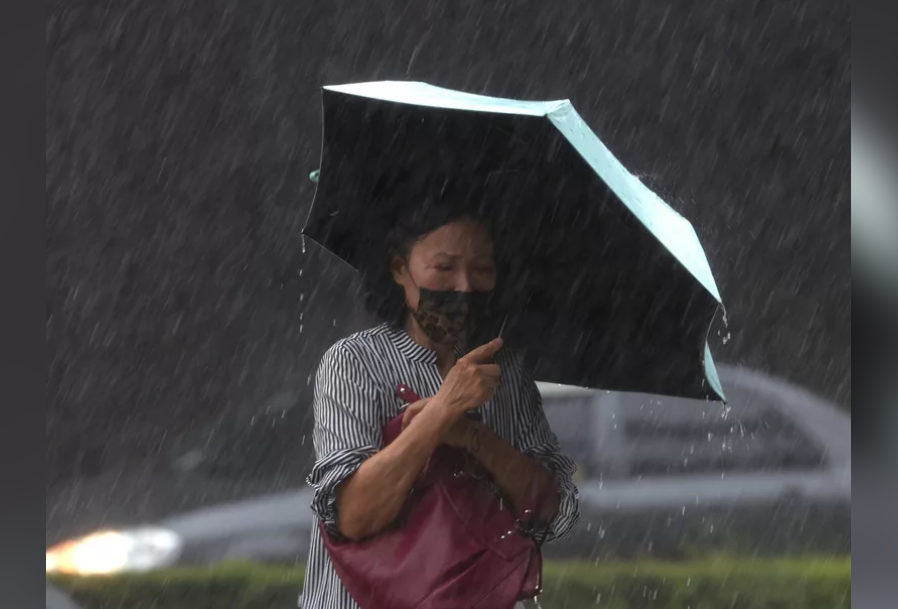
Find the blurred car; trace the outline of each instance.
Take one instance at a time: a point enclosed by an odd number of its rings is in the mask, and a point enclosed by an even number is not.
[[[652,554],[675,558],[686,545],[709,548],[716,544],[753,553],[811,550],[842,553],[850,551],[851,481],[851,418],[844,412],[798,387],[743,368],[720,366],[720,379],[730,400],[727,404],[627,393],[598,392],[548,385],[541,386],[547,416],[567,453],[577,462],[582,514],[580,530],[565,544],[549,552],[571,555],[622,554]]]
[[[564,450],[577,461],[582,517],[578,532],[546,548],[549,556],[562,557],[645,554],[674,557],[691,545],[747,543],[746,551],[779,551],[811,549],[846,552],[850,541],[851,463],[851,424],[849,416],[800,388],[739,368],[720,366],[720,378],[731,401],[727,405],[636,394],[612,393],[541,384],[546,412]],[[310,511],[311,490],[296,487],[223,502],[211,499],[206,506],[154,519],[123,516],[110,521],[99,531],[53,546],[47,553],[47,571],[101,573],[148,570],[175,565],[200,565],[232,560],[293,563],[305,560],[314,519]],[[260,489],[282,481],[291,461],[277,449],[277,425],[267,423],[254,430],[250,447],[245,429],[216,426],[216,442],[204,441],[171,457],[169,468],[180,489],[202,495],[202,488],[229,488],[244,494],[250,476]],[[153,483],[137,479],[131,493],[143,483],[143,501],[152,503]],[[263,445],[267,448],[263,459],[247,459],[242,455]],[[275,418],[286,421],[291,416],[285,412]],[[106,494],[105,503],[114,504],[113,495]],[[308,463],[294,468],[305,473]],[[294,432],[292,445],[301,443]]]
[[[259,407],[222,417],[191,432],[168,440],[152,459],[141,459],[137,464],[108,459],[99,474],[77,477],[65,483],[48,486],[46,497],[46,542],[52,545],[99,530],[117,529],[138,523],[154,522],[174,515],[249,498],[254,498],[303,487],[313,459],[311,440],[312,419],[307,396],[296,393],[276,393]]]
[[[49,583],[46,583],[46,609],[82,609],[64,593]]]

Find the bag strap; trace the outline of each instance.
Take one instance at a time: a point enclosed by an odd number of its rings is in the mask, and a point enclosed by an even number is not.
[[[398,384],[395,389],[396,395],[408,405],[415,403],[421,399],[407,384]]]

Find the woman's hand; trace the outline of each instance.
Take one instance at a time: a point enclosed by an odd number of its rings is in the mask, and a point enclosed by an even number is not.
[[[503,343],[500,337],[460,358],[448,374],[435,398],[455,416],[460,416],[467,411],[477,409],[492,398],[499,385],[501,377],[501,368],[493,362],[493,355],[501,348]]]
[[[441,437],[441,443],[451,447],[475,453],[479,451],[479,423],[465,417],[461,417],[450,424],[443,433]],[[408,406],[403,416],[401,429],[405,430],[415,417],[425,408],[432,398],[424,398]]]
[[[402,422],[402,430],[405,430],[411,422],[424,408],[432,399],[428,397],[418,400],[407,407],[403,415]]]

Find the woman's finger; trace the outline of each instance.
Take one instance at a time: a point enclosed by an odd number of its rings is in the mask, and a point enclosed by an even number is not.
[[[410,424],[413,419],[418,413],[418,411],[414,410],[413,411],[411,407],[403,414],[402,425],[403,430]]]
[[[424,398],[410,405],[409,405],[403,415],[402,424],[402,429],[405,429],[411,422],[415,416],[420,413],[429,401],[430,398]]]
[[[463,358],[474,363],[488,363],[494,354],[500,350],[503,344],[503,340],[500,338],[496,338],[490,342],[475,349],[469,353]]]
[[[478,371],[482,374],[487,377],[493,378],[497,378],[501,377],[501,367],[496,364],[486,364],[478,367]]]

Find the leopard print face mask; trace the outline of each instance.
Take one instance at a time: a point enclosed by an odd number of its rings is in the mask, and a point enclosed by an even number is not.
[[[453,346],[470,338],[475,331],[479,320],[483,319],[488,306],[490,292],[475,292],[441,291],[419,288],[419,299],[417,309],[412,312],[413,317],[428,337],[437,345]]]

